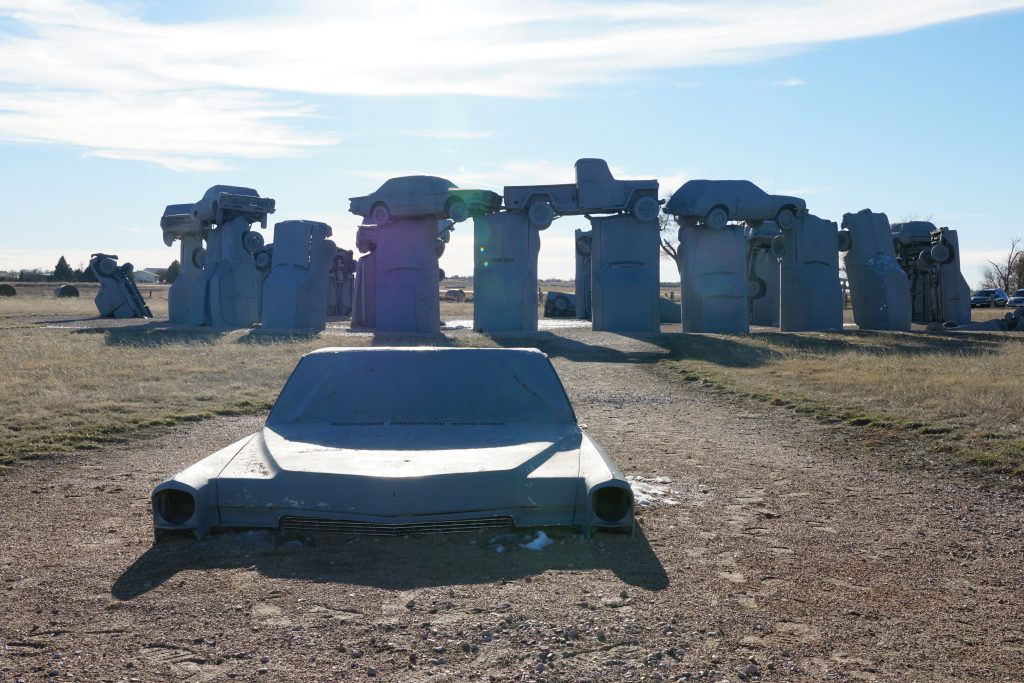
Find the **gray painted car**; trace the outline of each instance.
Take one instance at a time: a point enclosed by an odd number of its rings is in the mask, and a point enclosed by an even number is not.
[[[366,222],[373,225],[382,225],[395,218],[448,218],[456,222],[464,221],[471,216],[499,210],[502,200],[501,195],[488,190],[458,188],[449,180],[433,176],[418,175],[393,178],[388,180],[371,195],[350,198],[349,212],[363,217]]]
[[[156,540],[172,532],[187,532],[198,537],[223,529],[296,529],[381,534],[501,527],[566,526],[589,532],[595,529],[632,530],[634,497],[629,484],[609,457],[582,431],[560,381],[546,355],[534,349],[396,348],[325,348],[301,358],[261,430],[213,454],[156,487],[151,495]]]
[[[797,218],[806,214],[806,204],[803,199],[782,195],[769,195],[753,183],[745,180],[692,180],[683,184],[671,197],[664,208],[664,212],[685,219],[701,220],[711,228],[723,229],[728,221],[774,221],[783,231],[792,228]]]
[[[1009,297],[1007,302],[1007,306],[1016,308],[1019,307],[1024,307],[1024,289],[1018,289]]]

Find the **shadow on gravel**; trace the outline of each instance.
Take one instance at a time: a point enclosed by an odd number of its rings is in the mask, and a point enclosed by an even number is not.
[[[261,531],[227,533],[201,540],[176,539],[151,547],[118,578],[110,591],[117,600],[130,600],[157,588],[183,570],[249,569],[271,578],[373,587],[392,590],[488,583],[532,577],[547,571],[610,571],[627,585],[658,592],[668,586],[668,576],[639,526],[634,536],[597,534],[591,540],[559,530],[548,530],[555,543],[538,552],[520,548],[518,544],[530,538],[532,532],[522,531],[512,535],[496,530],[474,533],[387,538],[337,535],[297,536]]]
[[[214,344],[226,331],[207,328],[183,327],[178,328],[167,327],[165,323],[150,323],[152,324],[127,327],[106,328],[102,330],[107,345],[114,346],[154,347],[178,343],[193,343]]]

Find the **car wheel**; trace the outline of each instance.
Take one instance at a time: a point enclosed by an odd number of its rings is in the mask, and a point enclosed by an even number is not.
[[[767,288],[765,280],[759,277],[755,277],[747,281],[747,294],[749,299],[758,299],[765,296]]]
[[[849,251],[852,247],[852,234],[847,230],[840,230],[838,234],[838,245],[839,251]]]
[[[785,207],[779,211],[774,220],[781,230],[787,230],[792,229],[796,221],[796,215],[791,207]]]
[[[939,242],[931,247],[930,254],[932,260],[937,263],[943,264],[948,263],[952,253],[948,246]]]
[[[264,249],[256,253],[254,258],[256,268],[260,270],[269,270],[272,265],[272,256],[270,251]]]
[[[435,243],[435,252],[438,259],[444,254],[446,247],[446,243],[438,239]]]
[[[203,269],[205,265],[205,258],[206,250],[202,247],[197,247],[192,251],[191,259],[194,266],[200,269]]]
[[[382,203],[376,203],[371,209],[369,217],[372,224],[380,226],[390,221],[391,217],[390,211],[386,205]]]
[[[566,296],[559,296],[554,298],[552,305],[553,311],[560,317],[566,317],[568,311],[570,307],[570,302]]]
[[[97,270],[105,277],[111,277],[117,268],[116,263],[114,260],[108,257],[102,257],[97,264]]]
[[[786,238],[782,235],[777,235],[772,239],[770,249],[773,256],[780,259],[784,257],[786,250]]]
[[[464,201],[458,198],[454,198],[447,203],[446,212],[449,219],[457,223],[465,221],[469,218],[469,210]]]
[[[531,204],[528,209],[528,221],[539,229],[544,229],[550,226],[554,218],[554,211],[550,203],[543,201],[538,201]]]
[[[245,251],[251,255],[254,255],[262,249],[264,245],[264,241],[263,237],[260,233],[249,231],[242,235],[242,244]]]
[[[720,230],[726,227],[728,220],[728,214],[725,207],[717,206],[710,211],[705,218],[705,224],[712,229]]]
[[[657,220],[660,209],[658,202],[654,197],[640,197],[634,204],[631,212],[636,219],[645,222]]]
[[[918,255],[916,261],[917,267],[923,269],[928,269],[931,265],[931,260],[929,251],[921,251]]]

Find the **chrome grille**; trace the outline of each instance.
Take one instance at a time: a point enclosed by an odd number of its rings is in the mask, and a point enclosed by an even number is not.
[[[376,536],[399,536],[413,534],[437,534],[463,532],[481,529],[510,528],[514,526],[512,518],[507,516],[491,517],[471,519],[389,524],[385,523],[339,520],[292,516],[285,516],[280,519],[280,529],[294,531],[318,531]]]

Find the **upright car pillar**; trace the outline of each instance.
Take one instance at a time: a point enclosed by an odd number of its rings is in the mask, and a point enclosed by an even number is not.
[[[473,302],[474,330],[487,332],[510,331],[536,331],[538,327],[537,314],[537,262],[540,244],[539,231],[524,214],[503,211],[474,216],[474,291]]]

